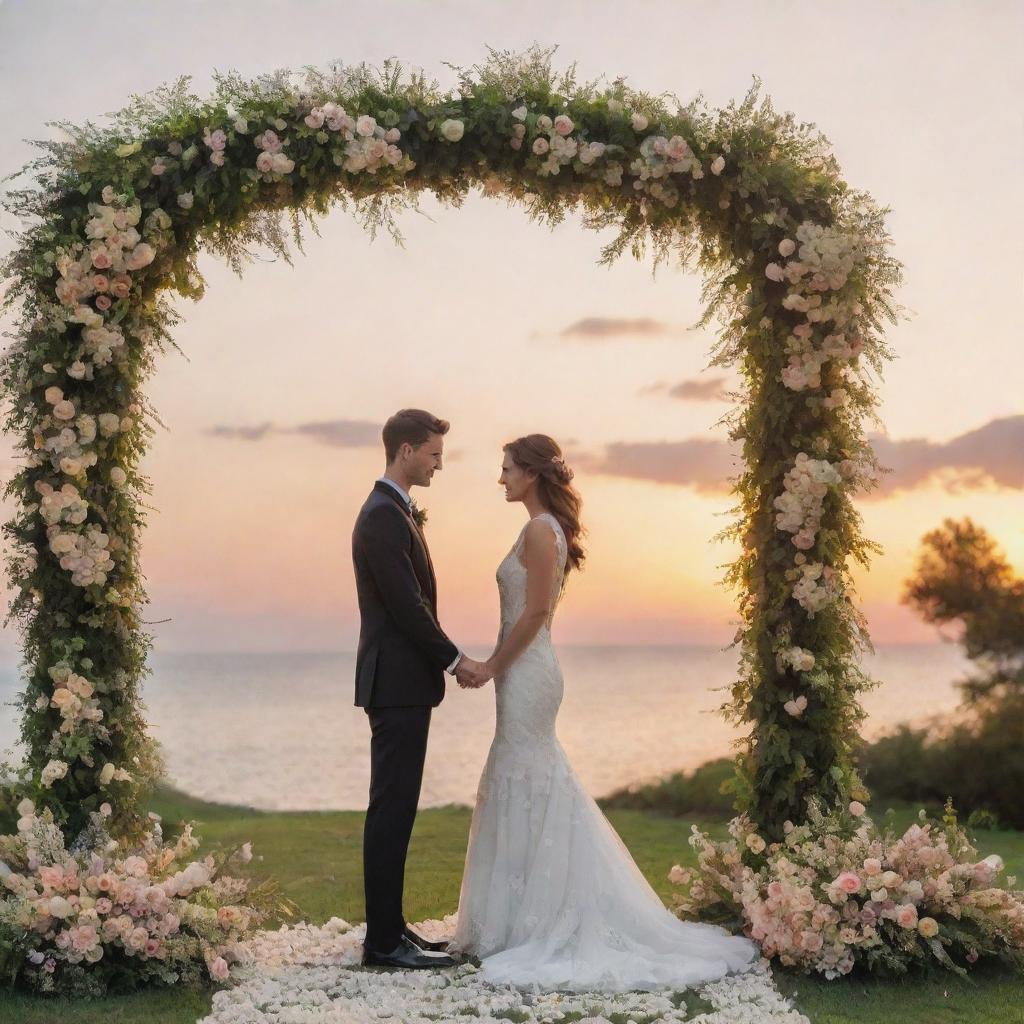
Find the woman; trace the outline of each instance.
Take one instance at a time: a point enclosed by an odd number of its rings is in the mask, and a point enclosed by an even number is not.
[[[747,968],[758,951],[754,943],[716,926],[679,921],[664,905],[637,868],[624,844],[579,782],[555,734],[555,722],[563,692],[563,679],[550,636],[552,618],[569,574],[583,565],[581,500],[558,445],[549,436],[533,434],[507,444],[500,479],[508,502],[522,502],[530,518],[497,571],[502,629],[486,669],[494,676],[497,706],[496,732],[479,785],[461,889],[457,929],[448,949],[479,956],[483,978],[494,983],[582,991],[614,991],[689,986]]]

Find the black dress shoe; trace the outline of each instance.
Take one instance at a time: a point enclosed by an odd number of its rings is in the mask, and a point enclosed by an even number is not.
[[[361,965],[372,967],[385,967],[401,969],[430,969],[451,967],[457,965],[455,960],[441,952],[432,952],[421,950],[403,934],[396,949],[386,953],[375,952],[364,949]]]
[[[419,935],[406,926],[403,935],[418,948],[423,951],[440,952],[447,952],[448,941],[434,942],[428,940]]]

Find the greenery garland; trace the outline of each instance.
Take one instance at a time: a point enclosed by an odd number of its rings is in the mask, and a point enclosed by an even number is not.
[[[484,64],[458,72],[459,88],[450,94],[394,63],[259,77],[217,76],[214,97],[203,103],[189,92],[187,79],[133,101],[104,127],[60,124],[64,139],[38,143],[44,154],[24,169],[30,187],[9,192],[4,205],[27,225],[0,271],[9,284],[4,307],[18,309],[18,329],[0,367],[8,428],[25,462],[6,489],[20,507],[6,528],[12,616],[22,629],[26,688],[21,698],[22,736],[29,751],[18,788],[73,834],[109,800],[117,833],[144,832],[143,797],[160,770],[158,751],[146,734],[138,691],[152,637],[143,630],[144,586],[136,551],[149,487],[139,465],[159,418],[142,390],[158,353],[167,349],[176,319],[166,292],[200,298],[199,248],[223,255],[239,273],[254,246],[267,246],[288,259],[289,233],[301,250],[301,229],[337,203],[354,210],[371,232],[396,229],[394,215],[424,191],[457,206],[472,188],[522,203],[537,222],[553,223],[578,210],[587,228],[618,228],[601,261],[630,252],[699,269],[706,279],[704,320],[723,324],[713,362],[740,370],[744,392],[727,421],[733,439],[742,441],[745,467],[734,482],[735,522],[724,534],[742,545],[726,579],[739,591],[741,669],[724,712],[751,727],[738,760],[738,802],[767,837],[781,837],[784,821],[805,821],[808,796],[832,805],[861,792],[849,755],[862,714],[857,695],[871,684],[857,662],[870,640],[852,600],[850,561],[866,562],[875,545],[863,538],[850,494],[880,472],[862,429],[878,403],[868,368],[880,373],[888,355],[881,326],[898,315],[891,293],[901,278],[878,207],[844,182],[825,137],[759,99],[757,81],[742,103],[717,111],[635,91],[619,80],[605,87],[551,71],[553,50],[534,49],[523,55],[493,52]]]

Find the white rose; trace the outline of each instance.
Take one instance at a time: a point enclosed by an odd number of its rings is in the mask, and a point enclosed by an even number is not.
[[[75,418],[76,414],[74,404],[68,400],[61,400],[54,406],[53,413],[54,417],[60,420],[70,420]]]
[[[269,152],[263,151],[257,157],[256,162],[256,166],[259,171],[265,173],[270,172],[273,167],[273,156]]]
[[[720,175],[725,166],[725,162],[724,157],[720,156],[714,160],[710,166],[711,171],[715,176]]]
[[[55,405],[62,401],[63,397],[63,393],[61,389],[55,386],[47,388],[44,395],[46,401],[51,405]]]
[[[461,120],[453,119],[447,119],[440,125],[440,132],[443,138],[450,142],[457,142],[463,137],[465,128],[464,124]]]
[[[109,437],[118,432],[120,425],[120,418],[116,413],[101,413],[98,418],[100,432],[105,437]]]
[[[640,113],[635,113],[631,115],[631,124],[634,130],[635,131],[640,132],[646,130],[649,124],[648,118],[644,115]]]
[[[548,152],[550,146],[547,140],[542,137],[539,137],[534,140],[532,148],[534,153],[538,155],[542,155]]]
[[[363,137],[369,137],[373,135],[377,124],[374,118],[368,115],[360,115],[356,121],[356,133]]]
[[[114,764],[107,762],[103,767],[101,771],[99,780],[101,786],[106,786],[113,779],[115,768]]]
[[[765,274],[771,281],[780,282],[784,279],[784,273],[783,268],[778,264],[773,262],[768,264],[765,270]]]
[[[126,482],[127,476],[124,470],[120,467],[114,466],[110,472],[110,479],[112,484],[117,487],[122,487]]]
[[[67,374],[74,379],[80,380],[85,378],[86,373],[86,367],[84,363],[76,359],[67,370]]]
[[[35,811],[35,807],[33,801],[27,798],[21,801],[17,806],[17,809],[19,816],[24,817],[32,816]]]
[[[57,895],[50,898],[48,906],[50,916],[62,919],[69,917],[73,912],[73,908],[69,901],[62,896]]]
[[[778,250],[779,254],[783,257],[787,257],[793,254],[796,248],[795,242],[792,239],[786,238],[779,243]]]
[[[281,152],[272,155],[271,160],[273,172],[283,174],[290,173],[294,168],[294,161],[289,158],[285,153]]]
[[[525,120],[528,112],[525,105],[520,105],[511,112],[513,117],[514,118],[521,121]]]
[[[178,194],[177,199],[178,206],[185,210],[192,209],[194,202],[194,194],[190,190],[182,193]]]

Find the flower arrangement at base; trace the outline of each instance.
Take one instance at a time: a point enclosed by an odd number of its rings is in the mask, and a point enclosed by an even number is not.
[[[929,821],[924,813],[901,836],[888,827],[880,829],[866,814],[863,804],[854,801],[827,814],[813,803],[806,823],[796,826],[786,821],[784,841],[767,843],[744,814],[729,822],[731,839],[716,843],[694,824],[690,844],[698,854],[699,869],[672,868],[668,879],[686,890],[677,900],[678,916],[741,920],[745,934],[759,943],[765,957],[777,959],[780,964],[833,978],[850,972],[857,965],[877,973],[902,974],[915,967],[938,965],[961,974],[982,957],[998,958],[1017,968],[1024,967],[1024,891],[1015,890],[1016,878],[1006,877],[1006,889],[996,884],[1004,865],[998,855],[981,859],[948,802],[941,821]]]
[[[158,817],[152,816],[152,829],[140,844],[130,848],[108,835],[109,805],[91,813],[89,824],[69,847],[49,808],[37,814],[32,800],[20,802],[17,834],[0,836],[0,968],[7,983],[22,983],[40,992],[96,996],[146,985],[201,984],[228,981],[234,964],[247,961],[243,940],[272,910],[291,914],[291,907],[277,895],[273,882],[255,886],[247,879],[221,873],[251,861],[251,845],[190,861],[199,844],[188,823],[174,843],[164,842]]]

